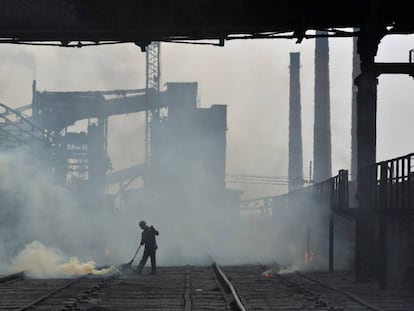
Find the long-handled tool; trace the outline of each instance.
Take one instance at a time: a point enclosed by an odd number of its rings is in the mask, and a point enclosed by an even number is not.
[[[128,269],[130,268],[138,253],[141,247],[141,245],[139,245],[139,246],[135,253],[133,257],[128,263],[121,265],[121,268],[124,269]]]

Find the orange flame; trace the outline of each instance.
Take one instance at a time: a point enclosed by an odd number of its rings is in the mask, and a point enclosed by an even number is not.
[[[105,255],[108,256],[110,255],[110,248],[109,247],[105,247],[104,252]]]
[[[271,270],[267,270],[261,274],[263,275],[263,276],[267,278],[270,278],[272,275],[272,271]]]
[[[314,253],[312,252],[305,252],[304,257],[305,263],[309,263],[313,261],[314,257]]]

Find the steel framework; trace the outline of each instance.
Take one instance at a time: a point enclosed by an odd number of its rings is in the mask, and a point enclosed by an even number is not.
[[[0,147],[8,149],[25,145],[36,141],[41,142],[47,145],[51,145],[55,137],[31,121],[30,118],[17,109],[13,109],[1,103],[0,104],[0,108],[2,111],[0,114]]]
[[[146,125],[145,143],[146,147],[146,164],[148,168],[150,166],[151,156],[151,122],[159,118],[159,110],[151,107],[152,103],[150,98],[151,94],[155,93],[159,93],[160,89],[160,47],[160,42],[152,42],[146,49],[146,86],[147,102],[148,108],[145,113]]]

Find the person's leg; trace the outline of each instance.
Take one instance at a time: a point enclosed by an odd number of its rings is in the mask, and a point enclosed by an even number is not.
[[[145,249],[143,255],[143,256],[137,268],[137,273],[141,274],[144,267],[147,261],[150,254],[149,253],[147,250],[148,249]]]
[[[156,274],[156,250],[153,250],[150,255],[151,262],[152,274]]]

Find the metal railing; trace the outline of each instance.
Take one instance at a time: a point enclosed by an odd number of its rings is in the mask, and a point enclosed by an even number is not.
[[[380,162],[362,169],[361,170],[359,179],[361,183],[360,188],[363,193],[358,194],[361,200],[361,208],[379,211],[414,211],[413,197],[414,195],[414,153],[400,157]]]
[[[390,239],[394,232],[412,222],[411,217],[414,211],[413,197],[414,195],[414,169],[413,165],[414,161],[414,153],[407,155],[376,163],[359,170],[358,178],[359,188],[358,186],[359,209],[356,238],[356,265],[357,279],[363,279],[367,277],[377,276],[379,281],[379,285],[381,289],[386,289],[388,280],[388,262],[390,258],[395,258],[389,252],[389,245],[400,242],[403,238],[400,234],[392,239]],[[397,256],[406,256],[406,253],[403,252]]]
[[[341,169],[337,175],[322,182],[284,194],[276,196],[271,196],[245,200],[241,201],[241,211],[254,210],[264,210],[267,215],[267,210],[272,208],[286,206],[287,202],[293,203],[305,200],[311,200],[315,201],[319,204],[322,204],[335,212],[341,212],[349,210],[348,171]]]

